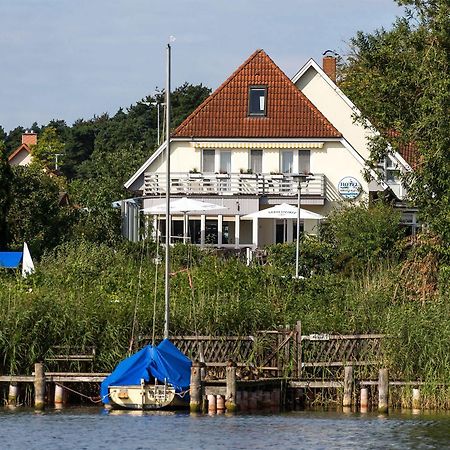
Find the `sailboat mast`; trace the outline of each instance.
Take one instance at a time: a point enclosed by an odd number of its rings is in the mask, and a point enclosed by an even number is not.
[[[166,90],[166,212],[165,216],[166,221],[165,246],[165,311],[164,334],[165,339],[169,338],[169,318],[170,296],[170,236],[171,232],[170,201],[170,115],[171,111],[170,96],[171,72],[171,48],[170,43],[167,46],[167,67]]]

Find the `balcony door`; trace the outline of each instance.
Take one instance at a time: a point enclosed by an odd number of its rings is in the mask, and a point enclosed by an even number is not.
[[[231,151],[220,151],[219,169],[219,173],[226,174],[231,172]]]
[[[262,165],[263,151],[261,150],[251,150],[250,155],[250,168],[252,173],[255,174],[261,174],[262,172]]]
[[[205,173],[214,173],[215,171],[215,150],[205,150],[207,149],[203,150],[202,159],[202,172]]]
[[[293,151],[282,151],[281,154],[280,168],[281,173],[286,174],[294,173],[293,172]]]

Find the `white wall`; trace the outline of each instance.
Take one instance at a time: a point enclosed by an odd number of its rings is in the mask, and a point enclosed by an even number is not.
[[[311,66],[295,84],[335,127],[360,154],[363,158],[367,159],[370,153],[367,146],[367,138],[373,136],[373,132],[366,129],[359,123],[355,123],[354,118],[355,111],[348,105],[330,84],[326,82],[320,74]]]

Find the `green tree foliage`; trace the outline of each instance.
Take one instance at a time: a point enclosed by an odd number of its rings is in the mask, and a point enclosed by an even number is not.
[[[449,58],[450,54],[450,3],[446,0],[427,1],[423,0],[402,0],[397,2],[408,7],[405,16],[397,20],[390,31],[381,29],[371,34],[359,32],[351,42],[351,52],[343,69],[343,89],[355,102],[362,112],[362,118],[371,121],[385,136],[395,130],[394,136],[389,139],[395,149],[412,142],[417,147],[419,155],[413,176],[409,178],[411,199],[420,210],[424,219],[446,242],[450,242],[450,124],[449,120],[450,86]],[[383,137],[373,141],[372,159],[375,163],[386,153],[386,141]]]
[[[6,151],[7,155],[11,154],[17,148],[21,145],[22,141],[22,135],[25,131],[25,129],[21,126],[19,126],[9,132],[7,137],[5,140]]]
[[[10,166],[7,160],[4,142],[0,140],[0,249],[5,248],[8,241],[8,232],[6,216],[8,211],[11,199],[11,181],[12,175]]]
[[[56,167],[56,161],[58,157],[60,161],[64,153],[64,143],[60,141],[55,128],[48,126],[43,131],[39,137],[37,144],[33,145],[31,149],[32,159],[32,165],[49,170],[54,170]]]
[[[211,89],[206,87],[201,84],[197,85],[192,85],[188,83],[185,83],[174,90],[171,96],[172,116],[172,128],[176,127],[199,105],[210,95]]]
[[[366,267],[368,263],[395,256],[396,245],[403,235],[400,226],[400,213],[389,206],[382,203],[376,203],[369,208],[365,205],[349,204],[340,209],[334,210],[328,217],[322,228],[321,233],[324,241],[335,248],[336,254],[336,267],[342,269],[358,269]]]
[[[4,144],[4,143],[7,137],[7,134],[2,126],[0,124],[0,142],[3,142],[3,146]],[[6,150],[6,147],[5,148]]]
[[[47,249],[52,248],[65,239],[70,237],[68,234],[70,229],[71,215],[70,209],[59,207],[60,181],[53,177],[49,176],[37,167],[30,167],[16,166],[12,168],[13,176],[11,187],[11,202],[7,216],[10,235],[10,247],[20,248],[25,240],[29,244],[30,250],[34,256],[39,256]]]

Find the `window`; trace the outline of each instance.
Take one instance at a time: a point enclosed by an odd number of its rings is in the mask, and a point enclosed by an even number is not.
[[[203,150],[202,171],[205,173],[214,173],[215,171],[215,150]]]
[[[284,173],[293,173],[293,152],[291,151],[282,151],[281,154],[281,172]]]
[[[310,167],[310,150],[299,150],[298,158],[299,156],[298,165],[298,171],[299,173],[308,174],[311,172]]]
[[[262,161],[263,151],[261,150],[251,150],[250,155],[250,168],[252,173],[257,174],[258,174],[262,173]]]
[[[231,152],[229,151],[221,151],[220,154],[220,165],[219,169],[220,173],[230,173],[231,171]]]
[[[263,86],[252,86],[249,90],[249,105],[248,116],[262,116],[266,115],[267,97],[267,87]]]

